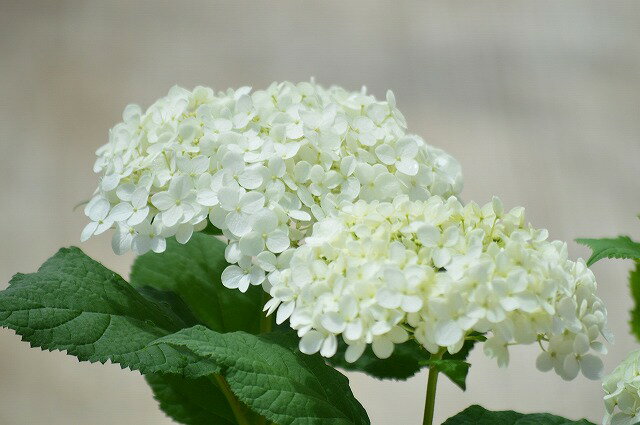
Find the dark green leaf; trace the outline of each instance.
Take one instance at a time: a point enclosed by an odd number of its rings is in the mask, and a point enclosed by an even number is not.
[[[429,368],[434,368],[448,377],[453,382],[464,391],[466,390],[466,378],[470,365],[470,364],[462,360],[446,359],[429,359],[426,363]]]
[[[557,416],[545,413],[537,414],[524,414],[511,411],[489,411],[478,405],[473,405],[453,417],[445,421],[442,425],[595,425],[585,419],[574,421]]]
[[[18,274],[12,279],[8,288],[0,293],[0,326],[13,329],[33,346],[49,350],[65,351],[83,361],[102,362],[110,361],[146,373],[162,372],[183,373],[198,373],[215,370],[216,366],[209,361],[201,362],[199,358],[188,351],[161,344],[148,346],[151,341],[181,329],[186,323],[163,305],[145,297],[133,288],[119,276],[87,256],[79,248],[64,248],[44,263],[38,272],[30,274]]]
[[[202,234],[194,234],[188,243],[183,245],[173,239],[167,240],[167,250],[160,254],[148,253],[136,259],[131,274],[132,284],[138,287],[140,291],[161,302],[166,302],[174,312],[182,317],[192,325],[203,324],[219,332],[242,330],[257,332],[260,323],[261,305],[261,289],[253,286],[246,294],[225,288],[221,283],[220,276],[227,264],[224,257],[225,244],[216,238]],[[236,423],[229,405],[218,384],[209,377],[189,379],[176,375],[163,374],[146,377],[164,412],[178,422],[190,424],[228,423],[214,415],[220,412],[227,412],[226,419]]]
[[[309,356],[296,351],[297,339],[294,334],[276,332],[272,334],[258,336],[240,332],[221,334],[200,325],[171,335],[158,341],[189,350],[218,364],[231,389],[237,397],[254,411],[281,425],[298,424],[369,424],[366,413],[350,391],[347,378],[325,363],[319,355]]]
[[[61,250],[44,264],[37,273],[16,275],[6,290],[0,293],[0,326],[12,328],[32,345],[51,350],[64,350],[82,360],[117,363],[148,375],[157,397],[170,416],[184,423],[202,423],[212,410],[218,415],[210,418],[212,423],[224,423],[230,420],[229,409],[246,409],[235,401],[230,405],[220,397],[220,393],[233,400],[231,393],[255,411],[282,425],[306,423],[329,424],[368,424],[366,414],[349,389],[347,378],[325,364],[321,357],[304,355],[294,350],[298,339],[293,333],[258,337],[244,332],[218,333],[200,325],[179,331],[196,317],[184,315],[185,303],[167,290],[170,286],[155,285],[151,280],[142,294],[120,277],[75,248]],[[207,380],[215,375],[225,375],[230,385],[217,386]],[[215,321],[220,326],[242,321]],[[253,413],[246,412],[252,423],[256,417]],[[240,292],[220,289],[240,296]]]
[[[414,375],[425,366],[431,366],[436,367],[462,389],[466,390],[466,378],[470,364],[465,361],[476,342],[486,340],[480,333],[472,333],[465,342],[461,350],[454,354],[445,353],[442,359],[435,361],[430,360],[431,356],[424,348],[414,341],[408,341],[395,347],[393,355],[386,359],[379,359],[368,346],[361,357],[355,363],[348,363],[344,358],[344,353],[346,349],[346,344],[340,340],[338,353],[327,361],[336,367],[351,371],[358,371],[379,379],[387,379],[404,380]]]
[[[603,258],[639,259],[640,259],[640,243],[635,242],[626,236],[620,236],[616,238],[588,239],[576,239],[576,242],[587,246],[591,248],[593,252],[590,258],[588,259],[587,263],[588,267]]]
[[[162,374],[164,375],[146,375],[145,377],[162,409],[168,416],[180,423],[192,425],[209,425],[213,423],[223,425],[236,425],[237,423],[224,395],[218,386],[211,378],[207,377],[192,379],[187,379],[177,375]]]
[[[258,333],[262,314],[262,288],[255,286],[250,287],[246,294],[225,288],[221,283],[220,276],[227,264],[224,256],[225,244],[213,236],[195,233],[186,245],[180,244],[172,238],[167,240],[167,248],[165,252],[158,254],[150,252],[137,258],[131,271],[131,284],[138,288],[152,287],[156,290],[172,292],[182,299],[197,320],[210,328],[221,332],[243,330],[252,333]]]
[[[473,332],[464,343],[462,348],[457,352],[453,354],[445,352],[441,359],[432,358],[427,360],[424,365],[435,368],[449,378],[450,380],[464,391],[466,390],[466,378],[471,365],[465,361],[473,348],[477,342],[487,340],[481,333]]]
[[[371,347],[367,347],[362,356],[355,363],[350,363],[345,360],[344,355],[347,345],[340,339],[338,352],[332,357],[326,360],[332,365],[346,370],[363,372],[368,375],[380,379],[386,379],[405,380],[416,374],[421,368],[425,366],[424,362],[429,359],[429,353],[422,347],[414,341],[408,341],[402,344],[396,345],[393,353],[388,359],[379,359],[373,352]]]
[[[632,295],[634,302],[634,308],[631,312],[631,318],[630,323],[632,332],[640,342],[640,261],[635,261],[635,269],[630,272],[630,287]]]

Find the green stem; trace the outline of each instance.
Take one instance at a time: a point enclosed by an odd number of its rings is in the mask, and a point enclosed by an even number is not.
[[[214,377],[219,386],[226,398],[231,408],[235,418],[238,425],[251,425],[251,423],[247,417],[245,412],[245,408],[232,392],[228,384],[222,375],[214,374]]]
[[[423,425],[432,425],[433,423],[435,404],[435,398],[437,386],[438,374],[439,373],[436,367],[430,367],[428,377],[424,411],[423,420]],[[436,354],[432,355],[432,359],[437,360],[441,359],[445,351],[442,350]]]

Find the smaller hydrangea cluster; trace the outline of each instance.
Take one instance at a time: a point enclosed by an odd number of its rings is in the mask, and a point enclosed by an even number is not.
[[[270,313],[276,311],[279,324],[289,318],[291,327],[299,332],[301,351],[331,357],[336,353],[338,335],[348,344],[345,356],[348,362],[357,361],[369,343],[378,358],[390,357],[395,345],[413,337],[432,354],[446,349],[451,353],[458,352],[471,332],[485,333],[484,352],[504,367],[509,361],[509,345],[539,343],[543,350],[536,363],[542,371],[553,369],[564,379],[574,379],[580,371],[589,379],[599,379],[603,363],[593,352],[605,352],[599,336],[606,333],[606,310],[597,295],[595,278],[582,260],[569,261],[565,242],[547,241],[547,231],[526,226],[523,207],[506,212],[498,198],[481,207],[472,202],[464,206],[454,197],[445,200],[437,195],[425,201],[412,201],[406,196],[399,196],[391,202],[358,202],[343,207],[335,216],[318,221],[304,244],[293,253],[289,267],[270,276],[272,298],[264,308]]]
[[[405,193],[413,199],[426,199],[432,195],[450,196],[459,193],[462,183],[460,167],[457,161],[441,150],[428,145],[419,137],[406,133],[406,124],[390,91],[383,102],[363,92],[350,92],[338,87],[324,88],[312,82],[295,83],[274,83],[267,89],[253,92],[247,87],[216,93],[210,88],[198,87],[191,91],[176,86],[144,112],[138,105],[127,105],[122,120],[109,132],[109,142],[98,150],[94,171],[103,175],[100,184],[84,211],[91,221],[82,232],[82,241],[115,227],[112,246],[116,253],[166,250],[166,238],[173,237],[185,244],[194,232],[204,229],[209,220],[229,241],[226,257],[230,265],[221,276],[225,286],[246,291],[250,284],[259,285],[265,281],[265,275],[280,267],[298,244],[309,233],[314,222],[330,214],[338,205],[359,200],[389,200],[399,193]]]
[[[605,393],[604,400],[606,411],[603,421],[603,425],[632,425],[640,422],[640,350],[633,352],[609,375],[604,378],[603,383],[603,388]]]

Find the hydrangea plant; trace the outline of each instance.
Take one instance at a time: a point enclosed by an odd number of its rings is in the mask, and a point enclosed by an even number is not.
[[[468,368],[467,355],[477,344],[502,367],[508,366],[511,345],[528,344],[540,347],[536,366],[570,381],[580,373],[591,380],[601,379],[607,340],[611,341],[606,309],[597,292],[596,279],[583,260],[570,260],[565,242],[549,240],[547,231],[528,224],[522,207],[506,210],[498,197],[483,205],[461,201],[462,177],[460,164],[450,155],[411,133],[391,91],[382,102],[362,90],[354,93],[337,87],[326,89],[313,82],[273,84],[263,91],[245,87],[217,93],[203,86],[191,91],[176,87],[144,111],[137,105],[126,106],[122,121],[110,130],[108,143],[98,149],[94,169],[101,181],[83,210],[90,221],[81,233],[81,241],[111,230],[114,253],[136,252],[129,283],[74,247],[61,249],[35,273],[15,275],[8,288],[0,293],[0,325],[13,329],[33,346],[66,352],[84,361],[110,361],[144,374],[163,410],[177,422],[188,424],[370,424],[367,413],[351,393],[347,379],[336,368],[359,371],[381,379],[406,379],[425,367],[429,369],[423,424],[433,424],[438,373],[443,373],[464,390]],[[605,381],[607,405],[605,420],[617,425],[637,421],[640,401],[637,360],[631,359]],[[546,414],[526,415],[510,411],[492,412],[472,405],[444,424],[589,424]]]

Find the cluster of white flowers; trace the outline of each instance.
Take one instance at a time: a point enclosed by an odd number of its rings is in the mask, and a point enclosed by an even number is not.
[[[604,378],[603,383],[603,387],[605,394],[604,400],[606,411],[603,421],[603,425],[631,425],[640,423],[640,350],[633,352],[609,375]]]
[[[599,379],[603,363],[592,351],[603,353],[606,349],[598,340],[600,335],[608,336],[605,307],[597,296],[594,276],[582,261],[568,261],[566,243],[547,240],[547,231],[535,229],[525,223],[523,207],[506,212],[497,198],[482,207],[472,202],[464,206],[454,196],[446,199],[435,195],[425,201],[413,201],[401,194],[391,202],[361,201],[343,206],[333,215],[314,224],[312,233],[293,254],[288,268],[273,273],[270,277],[272,299],[265,305],[269,312],[277,311],[277,322],[290,318],[290,326],[298,331],[301,351],[330,357],[335,354],[340,334],[348,346],[345,356],[347,361],[357,361],[369,343],[377,357],[386,358],[392,354],[395,345],[413,337],[432,354],[446,349],[451,353],[458,352],[471,332],[485,333],[484,351],[501,365],[509,363],[509,345],[538,342],[543,350],[536,363],[542,371],[553,369],[564,379],[574,379],[580,370],[589,379]]]
[[[203,230],[209,220],[230,241],[225,255],[230,265],[222,275],[225,286],[246,291],[250,284],[258,285],[264,282],[266,275],[286,265],[292,251],[310,231],[314,222],[330,215],[338,206],[358,200],[390,200],[400,192],[417,201],[435,195],[449,196],[458,194],[461,188],[460,164],[442,150],[427,145],[420,137],[407,134],[405,120],[397,108],[393,94],[388,91],[386,101],[379,101],[364,92],[350,92],[338,87],[325,89],[313,82],[273,84],[266,90],[253,92],[247,87],[215,94],[210,88],[198,87],[191,91],[176,87],[144,112],[136,105],[128,105],[124,112],[122,121],[110,131],[109,142],[98,150],[94,171],[103,175],[100,184],[84,211],[91,221],[82,232],[82,241],[115,227],[112,244],[115,253],[164,251],[167,237],[174,237],[181,243],[187,242],[194,231]]]

